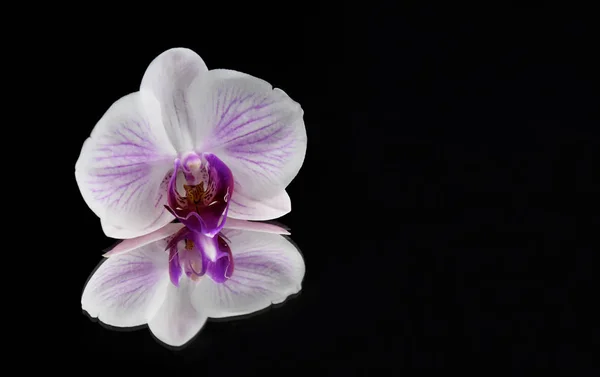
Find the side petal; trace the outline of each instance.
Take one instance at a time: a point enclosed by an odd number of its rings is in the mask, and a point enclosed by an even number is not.
[[[148,323],[149,328],[156,338],[168,345],[176,347],[183,346],[193,338],[200,330],[206,322],[207,317],[193,307],[190,300],[190,293],[194,283],[189,279],[185,278],[180,281],[178,288],[172,284],[168,285],[166,298],[162,305],[156,314]]]
[[[140,236],[165,225],[174,219],[165,209],[167,186],[175,152],[167,138],[160,120],[153,119],[146,114],[141,104],[139,93],[134,93],[120,99],[113,104],[96,125],[90,136],[84,143],[78,160],[75,167],[76,180],[82,195],[87,204],[109,230],[119,229],[129,237]]]
[[[234,219],[232,218],[228,218],[225,225],[225,229],[233,229],[251,231],[263,232],[277,234],[290,235],[289,230],[274,224],[265,223]]]
[[[263,309],[274,303],[281,303],[290,295],[297,293],[301,288],[301,284],[305,271],[304,261],[298,250],[290,242],[280,235],[265,233],[230,230],[226,229],[222,232],[229,241],[235,267],[232,276],[225,282],[221,284],[216,283],[209,279],[201,279],[192,295],[192,303],[198,310],[202,310],[208,317],[219,318],[248,314]]]
[[[145,324],[152,318],[159,308],[165,297],[166,288],[168,284],[167,256],[158,243],[152,243],[125,254],[121,254],[105,260],[96,270],[86,285],[81,299],[82,307],[92,318],[97,318],[103,323],[117,327],[131,327]]]
[[[159,229],[143,236],[130,239],[126,239],[118,244],[108,252],[102,255],[105,257],[109,257],[136,249],[156,241],[164,239],[176,233],[184,227],[184,225],[180,223],[170,223]]]
[[[193,150],[193,141],[196,136],[196,121],[191,112],[191,108],[196,105],[192,100],[198,96],[194,94],[202,89],[199,80],[209,71],[205,63],[194,51],[184,48],[173,48],[162,53],[152,61],[144,74],[140,88],[144,101],[152,102],[157,100],[159,105],[153,108],[156,115],[161,118],[168,136],[176,150],[181,153]]]
[[[280,89],[274,89],[267,82],[243,73],[227,70],[210,70],[203,81],[201,97],[193,102],[199,104],[195,114],[201,124],[196,135],[196,147],[199,151],[213,153],[229,166],[236,180],[235,190],[244,196],[256,200],[269,198],[279,193],[288,185],[297,174],[304,160],[306,149],[306,132],[303,120],[303,109]]]

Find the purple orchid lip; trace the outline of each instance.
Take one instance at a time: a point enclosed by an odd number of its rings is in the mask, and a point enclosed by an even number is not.
[[[232,276],[234,269],[233,257],[229,246],[224,237],[220,234],[212,238],[196,232],[185,227],[169,238],[166,248],[169,252],[169,274],[171,282],[177,287],[184,271],[188,278],[195,281],[206,274],[216,283],[224,283]]]
[[[192,231],[203,234],[209,237],[213,237],[220,232],[225,223],[229,206],[229,200],[233,192],[234,181],[232,172],[219,158],[210,153],[203,153],[199,155],[195,153],[188,153],[182,160],[176,159],[174,172],[169,182],[168,191],[168,204],[165,208]],[[182,196],[177,189],[177,173],[181,170],[185,178],[184,190],[186,195]]]

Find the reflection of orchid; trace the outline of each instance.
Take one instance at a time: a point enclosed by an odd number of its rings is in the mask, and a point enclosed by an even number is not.
[[[262,224],[261,232],[254,231],[225,229],[211,238],[200,233],[191,231],[180,223],[174,223],[140,238],[126,240],[110,252],[110,256],[93,274],[83,291],[82,306],[92,317],[96,317],[103,323],[117,327],[130,327],[147,324],[152,333],[161,341],[172,346],[181,346],[191,340],[209,318],[222,318],[247,314],[263,309],[274,303],[279,303],[300,290],[305,268],[301,255],[291,243],[279,234],[285,231],[272,225]],[[239,222],[239,228],[243,228],[245,222]]]
[[[176,217],[191,230],[212,237],[218,234],[225,224],[227,217],[242,220],[265,220],[278,218],[291,210],[290,198],[284,190],[298,172],[303,162],[306,149],[306,135],[301,107],[282,91],[259,79],[236,71],[218,69],[209,71],[201,58],[191,50],[179,48],[165,51],[153,61],[145,72],[139,91],[128,95],[115,102],[100,120],[83,146],[76,168],[76,178],[84,200],[100,219],[105,235],[123,239],[138,237],[162,228]]]

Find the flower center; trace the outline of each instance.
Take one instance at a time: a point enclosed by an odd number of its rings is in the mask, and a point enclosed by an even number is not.
[[[230,169],[219,159],[214,155],[209,153],[197,154],[192,152],[185,155],[182,160],[176,159],[175,164],[175,170],[169,182],[168,201],[167,209],[191,230],[213,238],[221,230],[225,223],[230,197],[233,191],[233,176]],[[186,180],[181,191],[177,190],[177,176],[180,171]]]
[[[195,205],[207,203],[209,196],[208,192],[204,188],[204,182],[200,182],[199,184],[194,186],[188,185],[184,185],[185,193],[186,191],[186,196],[190,204],[195,204]]]

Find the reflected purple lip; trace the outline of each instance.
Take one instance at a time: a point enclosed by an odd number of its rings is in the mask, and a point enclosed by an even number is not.
[[[184,271],[187,277],[195,281],[206,274],[216,283],[223,283],[232,276],[234,269],[233,257],[229,246],[225,239],[220,234],[215,237],[208,237],[200,233],[194,232],[187,228],[183,228],[172,236],[165,249],[169,251],[169,273],[171,282],[176,286],[179,286],[179,281]]]

